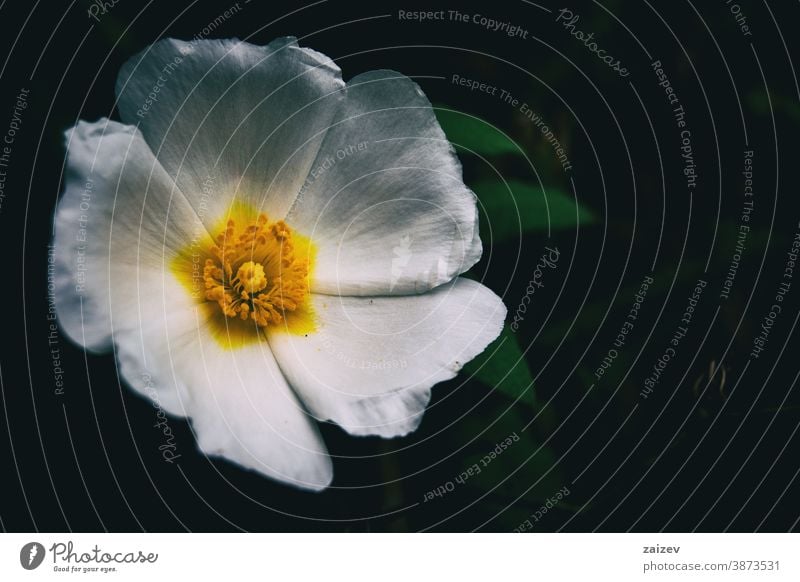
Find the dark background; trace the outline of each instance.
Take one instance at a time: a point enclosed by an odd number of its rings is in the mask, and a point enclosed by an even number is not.
[[[259,45],[286,34],[335,59],[347,79],[369,69],[390,68],[415,78],[435,105],[486,120],[518,144],[531,160],[513,152],[461,153],[467,185],[496,184],[500,178],[576,199],[589,221],[554,215],[553,229],[542,228],[534,201],[520,201],[521,215],[483,192],[485,255],[472,273],[501,296],[513,317],[545,246],[558,246],[562,256],[509,341],[526,355],[514,369],[517,377],[534,379],[533,393],[464,374],[435,388],[432,403],[417,433],[398,440],[350,437],[332,424],[321,427],[336,467],[333,487],[321,494],[302,493],[198,453],[187,421],[170,419],[181,458],[178,464],[166,464],[157,450],[162,441],[152,405],[120,384],[112,355],[92,356],[60,337],[65,394],[56,394],[48,341],[46,259],[63,163],[62,132],[79,120],[115,115],[113,86],[122,62],[160,37],[194,38],[234,2],[119,2],[93,21],[87,1],[66,2],[3,2],[0,6],[0,133],[5,133],[20,88],[31,92],[13,148],[0,215],[3,257],[0,446],[0,526],[6,531],[419,531],[512,531],[529,520],[531,531],[784,531],[797,528],[800,465],[797,326],[800,281],[793,282],[760,359],[748,355],[776,292],[800,218],[797,171],[798,85],[794,64],[800,4],[774,1],[738,3],[754,35],[744,37],[725,1],[540,2],[502,1],[479,6],[331,0],[312,4],[251,0],[210,34],[209,38],[239,37]],[[573,169],[565,173],[537,128],[517,110],[493,97],[451,83],[454,74],[504,87],[542,116],[567,150]],[[660,59],[687,113],[699,185],[688,194],[675,120],[649,63]],[[743,199],[743,151],[754,150],[754,202],[751,227],[729,300],[719,298],[733,254]],[[513,38],[472,23],[399,21],[398,10],[457,9],[517,24],[530,32],[527,39]],[[645,379],[666,348],[699,278],[708,281],[687,335],[650,398],[639,396]],[[593,33],[599,45],[623,61],[631,76],[621,79],[555,21],[556,11],[566,5],[582,17],[576,28]],[[655,277],[633,331],[608,373],[596,381],[594,373],[613,342],[644,276]],[[425,493],[445,486],[513,432],[521,439],[476,476],[428,502]],[[444,125],[453,142],[464,128],[473,147],[489,139],[452,119]],[[570,493],[536,521],[531,516],[564,486]],[[518,221],[523,231],[499,236]]]

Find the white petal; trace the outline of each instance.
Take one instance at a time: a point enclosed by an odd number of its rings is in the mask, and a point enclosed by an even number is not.
[[[220,455],[278,480],[309,489],[323,489],[332,479],[332,466],[317,431],[286,384],[265,342],[241,351],[225,351],[209,336],[203,310],[168,268],[174,255],[205,233],[195,214],[135,128],[104,120],[91,124],[80,122],[68,136],[68,158],[65,191],[56,213],[53,274],[55,304],[60,323],[70,338],[92,350],[108,349],[113,335],[120,373],[127,383],[169,413],[193,417],[200,446],[209,454]]]
[[[307,414],[286,382],[267,344],[263,342],[233,350],[225,350],[207,334],[200,332],[197,340],[190,346],[173,350],[172,357],[178,379],[191,388],[190,413],[200,449],[208,455],[219,456],[272,478],[304,489],[321,490],[331,483],[333,474],[332,463],[313,420]]]
[[[125,121],[138,124],[159,160],[191,199],[201,215],[212,222],[227,211],[235,193],[237,199],[268,213],[271,217],[282,218],[295,198],[313,161],[323,134],[338,109],[343,87],[340,70],[330,59],[312,50],[298,47],[294,38],[281,38],[263,47],[236,40],[203,40],[186,42],[170,39],[156,43],[124,64],[117,81],[117,92],[121,114]]]
[[[423,295],[367,298],[313,295],[318,330],[304,337],[278,331],[270,333],[269,342],[283,372],[308,409],[318,418],[332,420],[352,434],[391,436],[403,435],[417,428],[434,384],[454,377],[460,368],[484,349],[501,332],[506,310],[499,298],[483,285],[467,279],[457,278],[451,284],[441,286]]]
[[[173,355],[193,351],[198,355],[198,316],[201,322],[206,318],[198,315],[197,306],[185,289],[170,273],[146,269],[131,271],[125,279],[125,284],[112,284],[110,291],[111,320],[119,373],[129,386],[150,399],[158,406],[174,416],[189,416],[191,408],[191,387],[184,382],[175,380],[182,371],[173,360]],[[122,277],[118,270],[116,276]]]
[[[162,167],[155,159],[139,132],[133,127],[102,119],[94,123],[81,122],[66,134],[68,152],[64,191],[56,212],[52,272],[55,304],[59,321],[69,338],[91,350],[110,349],[111,327],[109,312],[109,289],[112,284],[129,285],[138,269],[152,269],[160,272],[176,250],[191,240],[193,229],[202,228],[193,212]]]
[[[121,372],[130,385],[156,400],[151,392],[157,389],[159,405],[168,412],[190,417],[199,448],[208,455],[221,457],[269,477],[304,489],[319,490],[328,486],[333,478],[332,464],[314,422],[304,410],[282,375],[266,342],[255,343],[239,349],[224,349],[209,332],[205,308],[193,306],[185,291],[168,272],[161,277],[143,276],[130,287],[138,287],[134,310],[122,290],[115,288],[112,305],[119,296],[126,309],[114,309],[114,335]]]
[[[287,217],[288,223],[313,239],[319,248],[312,288],[316,292],[347,295],[375,295],[419,293],[446,282],[468,269],[481,257],[481,245],[478,235],[476,197],[463,183],[460,164],[436,120],[429,102],[417,85],[406,77],[391,71],[374,71],[354,77],[347,85],[347,97],[334,124],[326,135],[306,184]]]

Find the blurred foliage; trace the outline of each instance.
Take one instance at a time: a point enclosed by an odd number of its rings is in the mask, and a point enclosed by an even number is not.
[[[592,212],[578,204],[573,197],[556,188],[540,188],[515,180],[511,180],[506,183],[499,181],[484,181],[470,185],[479,198],[481,213],[481,231],[490,242],[498,242],[517,238],[522,234],[530,232],[545,232],[549,230],[572,229],[594,223],[598,220]]]
[[[506,325],[499,337],[478,356],[464,366],[464,371],[486,385],[494,388],[513,399],[534,406],[538,405],[533,386],[533,379],[522,351],[515,337]]]
[[[512,529],[534,508],[563,486],[563,477],[552,448],[541,445],[537,434],[548,434],[558,424],[553,406],[540,406],[535,392],[533,377],[517,336],[506,325],[500,335],[483,353],[465,365],[463,372],[508,399],[508,405],[497,411],[496,420],[487,428],[485,419],[469,417],[463,426],[465,439],[481,433],[483,440],[499,442],[514,433],[521,439],[492,460],[477,477],[468,481],[469,487],[502,500],[510,505],[497,517],[505,529]],[[596,222],[595,215],[557,185],[532,184],[523,179],[503,180],[496,176],[497,168],[509,161],[529,164],[533,144],[522,146],[492,123],[446,106],[435,107],[436,115],[447,137],[468,165],[482,158],[494,171],[479,179],[466,181],[479,198],[480,230],[485,247],[517,239],[527,234],[549,236],[552,230],[571,229]],[[480,464],[484,456],[480,454],[469,461]]]
[[[448,139],[456,148],[459,153],[468,153],[489,156],[508,154],[524,155],[523,151],[513,140],[492,124],[475,116],[450,109],[445,106],[436,106],[434,110],[438,120]]]
[[[482,471],[473,481],[474,487],[480,491],[499,493],[505,500],[514,501],[519,497],[521,502],[532,508],[552,495],[564,485],[563,478],[552,449],[541,445],[529,430],[515,433],[520,437],[519,442],[514,443],[489,462],[487,456],[468,458],[467,463],[477,464],[482,467]]]
[[[794,122],[800,122],[800,104],[794,99],[775,93],[768,93],[762,90],[758,90],[752,92],[747,95],[747,103],[752,111],[760,115],[767,115],[772,110],[779,114],[784,114],[791,118]]]
[[[468,482],[483,493],[489,492],[516,505],[517,497],[530,506],[536,506],[564,485],[560,469],[555,466],[555,454],[549,446],[541,446],[533,429],[533,424],[521,417],[521,411],[536,411],[533,420],[540,432],[548,433],[558,424],[553,406],[542,407],[537,400],[533,378],[523,351],[515,334],[506,326],[496,340],[480,355],[465,365],[464,372],[509,399],[510,405],[498,413],[494,427],[485,438],[499,440],[512,433],[520,434],[520,441],[492,460],[483,473]],[[480,229],[485,246],[515,240],[526,234],[549,235],[552,230],[571,229],[596,222],[597,218],[561,188],[530,184],[518,179],[506,181],[496,178],[485,178],[468,184],[478,196],[480,212]],[[493,166],[499,157],[527,158],[527,152],[502,131],[482,119],[443,106],[436,109],[438,119],[446,135],[459,152],[490,159]],[[485,421],[475,419],[464,424],[466,438],[486,431]],[[504,519],[520,520],[519,510],[515,508],[505,513]],[[475,457],[470,462],[479,464],[483,457]],[[512,528],[516,524],[506,523],[505,528]],[[507,479],[502,479],[516,471],[515,475]]]
[[[487,429],[485,420],[474,418],[467,419],[464,427],[470,435],[481,434],[481,441],[492,445],[482,453],[471,455],[467,460],[468,465],[476,464],[482,469],[478,475],[466,482],[481,492],[492,492],[508,502],[519,502],[523,507],[534,508],[564,486],[564,478],[555,454],[551,448],[542,444],[531,426],[526,428],[526,417],[516,408],[497,412],[498,421]],[[503,449],[497,446],[510,436],[515,440],[510,445]]]

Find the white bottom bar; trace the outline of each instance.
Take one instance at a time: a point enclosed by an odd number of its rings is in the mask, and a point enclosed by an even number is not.
[[[220,578],[228,582],[253,579],[378,582],[439,580],[497,582],[520,580],[608,580],[617,581],[642,580],[762,580],[769,581],[800,580],[798,553],[800,538],[791,534],[326,534],[6,534],[0,536],[0,580],[94,579],[115,580],[166,580],[176,576],[196,576],[200,580]]]

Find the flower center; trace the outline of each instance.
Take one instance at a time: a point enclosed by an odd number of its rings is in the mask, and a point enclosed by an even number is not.
[[[241,286],[243,289],[242,294],[253,294],[265,288],[267,284],[267,280],[264,274],[264,270],[262,265],[249,260],[240,267],[239,267],[235,281],[238,280],[237,286]]]
[[[238,226],[234,219],[229,219],[225,228],[219,233],[208,251],[203,270],[203,276],[206,300],[217,304],[226,317],[254,322],[260,328],[283,324],[289,316],[303,305],[308,293],[309,256],[296,252],[292,231],[283,221],[271,222],[262,212],[254,222]]]

